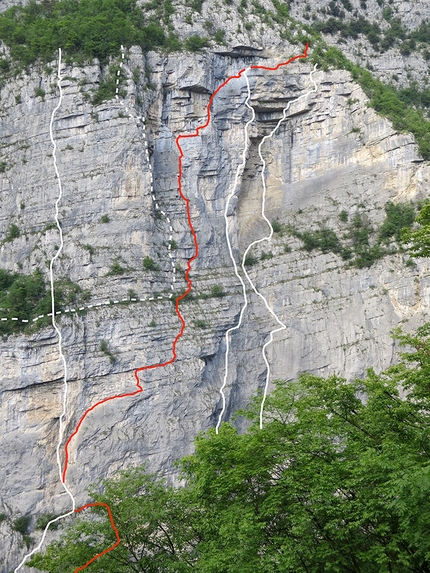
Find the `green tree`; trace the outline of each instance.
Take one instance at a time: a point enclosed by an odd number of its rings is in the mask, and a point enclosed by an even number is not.
[[[394,237],[398,243],[401,241],[401,233],[403,228],[410,228],[414,222],[415,216],[414,208],[412,204],[403,203],[395,204],[390,202],[385,205],[386,217],[379,231],[379,240],[382,241],[387,242]]]
[[[145,270],[157,270],[157,266],[153,259],[151,257],[147,256],[145,256],[143,260],[143,266]]]
[[[42,274],[37,268],[32,275],[12,275],[13,281],[10,285],[11,275],[9,275],[9,287],[3,291],[1,299],[1,306],[7,310],[10,317],[16,317],[20,319],[28,319],[32,317],[37,313],[42,314],[47,314],[50,310],[50,297],[47,292]]]
[[[122,539],[121,545],[92,564],[93,570],[106,573],[131,571],[157,573],[161,571],[215,573],[428,573],[430,569],[430,385],[430,322],[410,336],[396,330],[396,338],[409,348],[401,363],[378,375],[371,368],[364,379],[348,383],[337,375],[326,379],[305,373],[293,382],[277,381],[265,404],[263,429],[259,425],[261,394],[254,398],[249,409],[235,414],[248,420],[249,429],[241,435],[230,423],[223,423],[218,434],[212,429],[196,436],[195,453],[177,462],[185,486],[175,489],[140,468],[122,473],[89,492],[95,500],[109,503]],[[41,555],[35,556],[30,563],[43,571],[68,573],[111,545],[115,539],[104,510],[97,507],[98,519],[81,518]]]
[[[162,570],[183,573],[191,571],[194,557],[193,533],[187,525],[189,511],[182,499],[181,492],[177,493],[162,480],[145,472],[143,467],[120,472],[114,479],[104,481],[99,488],[90,488],[89,492],[97,502],[108,503],[121,537],[120,545],[91,564],[91,570],[96,573],[127,573],[131,572],[158,573]],[[61,540],[50,545],[44,555],[36,554],[29,563],[43,571],[67,573],[86,563],[96,555],[114,544],[116,538],[110,524],[105,507],[95,507],[84,511],[82,516],[74,518],[74,524],[67,529]]]
[[[20,232],[18,226],[15,224],[11,224],[8,230],[6,237],[5,236],[4,242],[12,242],[12,241],[20,236]]]
[[[33,333],[42,327],[52,324],[52,319],[48,314],[52,312],[52,306],[50,285],[46,285],[41,271],[37,269],[30,275],[13,273],[0,269],[0,316],[5,316],[9,320],[0,322],[0,334],[7,335],[23,331],[28,334]],[[70,304],[76,305],[86,297],[79,286],[68,278],[65,278],[54,282],[54,294],[55,310],[59,310]],[[34,322],[35,317],[43,317]],[[11,321],[16,317],[19,321]],[[29,322],[22,322],[24,320]]]
[[[258,421],[260,397],[246,415],[252,423],[250,430],[241,437],[226,423],[218,436],[212,431],[196,440],[196,454],[182,461],[183,475],[205,509],[205,515],[217,517],[208,521],[203,542],[199,544],[199,564],[204,572],[218,571],[313,571],[349,571],[382,572],[429,571],[430,545],[426,529],[430,524],[429,481],[430,454],[428,445],[430,392],[428,381],[430,361],[429,324],[414,337],[396,333],[402,343],[411,345],[416,351],[404,356],[407,361],[418,362],[421,366],[410,369],[403,363],[378,376],[370,369],[366,378],[349,384],[335,376],[326,380],[307,374],[294,383],[277,383],[275,392],[267,400],[264,428],[260,431]],[[399,387],[410,393],[401,401]]]
[[[190,51],[193,52],[198,52],[209,45],[208,39],[204,37],[201,37],[197,35],[192,35],[194,36],[191,36],[185,40],[185,48]]]
[[[56,50],[60,47],[64,48],[66,62],[76,61],[81,62],[97,57],[103,65],[107,64],[109,56],[118,56],[121,44],[127,46],[140,45],[144,51],[158,47],[165,47],[169,44],[159,21],[149,21],[134,0],[58,0],[54,2],[39,2],[32,0],[25,6],[15,6],[0,14],[0,36],[5,44],[10,48],[11,59],[24,68],[37,60],[48,62],[54,58]],[[2,70],[7,65],[3,63]]]
[[[422,208],[416,218],[416,222],[421,226],[417,229],[404,229],[402,232],[402,240],[407,243],[409,243],[409,253],[411,257],[426,257],[430,256],[430,203],[426,203]]]

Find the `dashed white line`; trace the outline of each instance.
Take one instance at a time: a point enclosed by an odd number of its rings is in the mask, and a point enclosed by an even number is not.
[[[74,497],[62,479],[62,470],[60,456],[60,448],[63,437],[63,428],[64,418],[66,414],[66,408],[68,388],[67,379],[67,364],[62,349],[62,339],[61,332],[58,328],[54,317],[63,311],[55,311],[53,269],[53,263],[59,256],[63,248],[63,236],[58,217],[59,211],[58,206],[62,196],[62,185],[57,166],[56,151],[57,145],[53,136],[53,122],[55,114],[61,106],[63,95],[61,84],[61,58],[62,52],[60,47],[58,62],[58,85],[60,93],[59,101],[52,113],[50,123],[50,137],[53,147],[53,159],[56,176],[58,181],[59,195],[55,204],[55,219],[60,235],[60,247],[50,262],[50,272],[51,300],[52,312],[47,315],[40,315],[33,320],[33,322],[45,316],[51,316],[53,326],[58,335],[59,341],[59,353],[63,362],[64,372],[64,383],[63,406],[62,412],[59,421],[59,438],[56,450],[57,463],[61,482],[72,503],[72,510],[49,521],[45,527],[39,544],[30,552],[25,555],[19,565],[15,568],[14,573],[17,573],[22,567],[28,558],[39,551],[44,541],[50,525],[74,513],[76,506]],[[153,181],[153,176],[152,171],[150,171],[151,193],[155,204],[155,208],[159,211],[159,207],[155,200],[152,187]],[[144,132],[146,157],[150,170],[152,170],[147,147],[146,136]],[[106,302],[93,305],[88,305],[88,308],[105,304],[110,304],[110,302]],[[63,313],[76,312],[76,309],[65,309]],[[139,116],[137,120],[141,120],[145,129],[145,119]],[[165,218],[171,228],[171,222],[167,214]],[[116,99],[118,100],[119,87],[116,87]],[[122,57],[124,61],[124,49],[121,45]],[[17,321],[18,317],[12,317],[10,320]],[[119,86],[119,78],[117,78],[116,85]],[[157,300],[165,298],[158,295]],[[118,70],[116,75],[120,76],[120,70]],[[154,301],[154,296],[148,299]],[[119,304],[119,299],[113,302]],[[28,322],[28,320],[22,319],[22,322]],[[8,320],[5,316],[2,321]],[[123,62],[119,65],[122,69]],[[174,283],[175,279],[174,275],[172,272]],[[83,306],[78,310],[84,310]],[[169,299],[174,295],[170,294]],[[128,301],[128,299],[123,299],[123,301]],[[128,116],[135,119],[132,115]],[[147,300],[142,298],[140,301]],[[170,287],[173,289],[173,283]]]

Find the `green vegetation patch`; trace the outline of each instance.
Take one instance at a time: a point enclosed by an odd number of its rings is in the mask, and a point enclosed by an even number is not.
[[[381,226],[377,230],[372,226],[364,213],[356,212],[352,219],[345,210],[340,212],[339,219],[346,227],[346,233],[340,238],[334,230],[324,227],[315,231],[306,231],[300,232],[294,229],[289,231],[303,242],[303,249],[307,251],[320,250],[324,253],[330,252],[341,256],[343,260],[350,260],[350,265],[359,268],[369,267],[384,256],[396,252],[393,242],[397,243],[399,250],[403,250],[402,243],[402,232],[412,227],[415,217],[415,209],[412,203],[403,203],[395,204],[389,201],[384,208],[386,216]]]
[[[383,19],[390,24],[388,28],[381,28],[378,23],[369,20],[355,12],[352,18],[344,20],[345,14],[332,1],[324,12],[330,16],[327,20],[313,22],[313,28],[321,32],[332,35],[340,32],[341,40],[344,44],[347,38],[357,39],[361,35],[365,35],[375,51],[384,52],[397,44],[401,54],[408,57],[413,51],[421,50],[424,56],[428,58],[428,48],[430,44],[430,22],[423,21],[417,29],[410,31],[403,25],[400,18],[393,16],[394,12],[391,6],[385,6],[382,13]]]
[[[317,22],[312,25],[318,31],[328,34],[335,34],[337,31],[341,33],[342,37],[347,38],[349,37],[355,39],[359,38],[359,34],[365,35],[374,48],[378,48],[381,37],[381,27],[375,22],[370,22],[361,15],[357,18],[345,22],[341,19],[331,17],[327,20],[323,22]]]
[[[279,23],[285,24],[286,23],[288,19],[289,7],[289,2],[287,3],[284,2],[279,0],[272,0],[272,4],[274,5],[276,12],[276,16],[273,18]]]
[[[309,252],[315,249],[319,249],[324,253],[331,252],[339,254],[342,252],[342,247],[339,239],[334,231],[326,228],[323,228],[313,232],[309,231],[305,231],[302,233],[295,233],[295,235],[302,240],[304,244],[303,248]]]
[[[8,317],[8,321],[0,321],[0,334],[10,334],[31,329],[35,324],[44,326],[52,322],[51,317],[46,317],[33,324],[32,319],[40,315],[45,315],[51,311],[51,298],[50,293],[46,290],[45,285],[41,271],[37,269],[32,275],[24,275],[16,273],[10,273],[0,269],[0,315],[3,317]],[[29,324],[21,323],[22,319],[29,320]],[[11,317],[17,317],[19,321],[12,321]]]
[[[204,48],[209,46],[209,40],[205,37],[201,37],[197,35],[193,35],[191,36],[185,40],[185,48],[190,51],[193,52],[197,52]]]
[[[204,1],[205,0],[186,0],[185,5],[189,7],[195,12],[201,13]]]
[[[422,205],[416,218],[416,222],[419,226],[413,229],[409,228],[403,229],[401,233],[402,239],[405,243],[409,243],[409,255],[414,258],[423,257],[430,257],[430,203],[428,199]]]
[[[277,220],[273,220],[271,223],[273,231],[273,232],[282,236],[282,235],[284,231],[282,224]]]
[[[148,13],[150,12],[149,21],[152,23],[156,23],[163,22],[170,30],[174,29],[171,23],[171,17],[175,12],[175,8],[171,0],[152,0],[149,2],[145,2],[142,6],[142,10]]]
[[[22,534],[22,535],[26,535],[28,532],[29,525],[31,520],[31,516],[22,516],[13,521],[13,530],[14,530]]]
[[[110,361],[112,364],[115,363],[116,358],[115,357],[113,353],[110,350],[106,341],[105,340],[101,340],[99,345],[99,349],[109,357]]]
[[[99,105],[106,100],[111,99],[115,96],[117,87],[124,83],[124,73],[118,76],[117,72],[120,70],[120,66],[114,64],[109,67],[108,71],[100,82],[98,89],[91,100],[91,103],[95,106]],[[123,98],[127,92],[119,87],[118,95]],[[108,215],[103,215],[101,219],[102,222],[109,222],[109,218]],[[115,83],[119,77],[119,84]],[[126,117],[123,115],[119,115],[119,117]]]
[[[407,94],[410,92],[399,91],[393,86],[385,85],[379,80],[373,77],[371,73],[348,60],[341,50],[334,47],[329,47],[317,37],[312,29],[304,26],[309,32],[309,36],[314,42],[315,47],[310,56],[311,61],[326,70],[330,68],[347,70],[351,73],[353,80],[357,82],[370,100],[370,105],[380,115],[387,118],[392,122],[394,129],[400,132],[409,132],[413,134],[418,144],[419,152],[424,159],[430,159],[430,122],[426,118],[422,110],[410,107]],[[418,96],[410,96],[410,98]]]
[[[126,273],[128,269],[122,266],[119,261],[114,261],[111,266],[109,271],[106,276],[114,276],[121,275]]]
[[[67,306],[76,306],[80,304],[82,300],[89,298],[89,291],[83,291],[79,285],[75,283],[73,283],[69,277],[65,277],[54,282],[54,299],[56,304],[62,307]]]
[[[20,236],[20,232],[18,226],[15,224],[11,224],[7,232],[5,237],[2,242],[5,243],[12,242],[12,241]]]
[[[158,266],[152,258],[148,256],[145,256],[143,260],[143,266],[145,270],[157,270],[158,268]]]
[[[46,315],[52,312],[50,287],[46,287],[41,271],[37,268],[31,276],[18,273],[13,273],[0,269],[0,317],[9,318],[5,321],[0,321],[0,334],[7,335],[23,332],[29,334],[33,333],[41,328],[52,324],[52,318]],[[77,305],[81,300],[85,300],[86,292],[83,292],[79,286],[67,278],[54,282],[54,291],[55,311],[61,310],[66,305]],[[44,314],[44,316],[33,323],[33,319]],[[22,320],[28,320],[28,323],[23,323]],[[19,318],[12,322],[11,318]]]
[[[402,239],[401,236],[403,229],[412,227],[415,219],[415,210],[413,205],[409,203],[400,203],[396,204],[389,202],[385,207],[386,217],[379,231],[379,240],[386,243],[394,238],[400,245]]]
[[[430,548],[429,526],[430,520],[429,442],[430,414],[430,323],[409,336],[396,329],[395,338],[410,351],[401,355],[401,362],[378,375],[371,367],[362,378],[349,381],[335,374],[325,379],[306,372],[294,380],[277,380],[262,409],[263,391],[254,396],[248,409],[234,413],[233,420],[247,421],[247,430],[241,432],[231,423],[222,423],[218,432],[212,428],[195,436],[193,453],[176,461],[182,485],[174,486],[161,475],[150,474],[144,466],[127,468],[88,488],[90,500],[110,507],[121,538],[119,546],[95,561],[95,571],[106,573],[154,572],[256,573],[426,573]],[[62,533],[60,538],[33,555],[28,565],[49,573],[74,571],[116,542],[105,506],[96,506],[77,518]],[[165,423],[175,422],[167,413]]]
[[[55,59],[58,48],[63,48],[65,61],[81,63],[97,58],[103,65],[107,63],[110,56],[119,56],[121,43],[129,49],[132,45],[140,45],[144,52],[157,47],[169,48],[169,39],[160,20],[148,18],[138,6],[136,0],[54,0],[37,3],[33,0],[26,6],[15,6],[0,14],[0,37],[9,48],[12,60],[20,69],[24,68],[38,60],[46,63]],[[164,9],[162,22],[173,12],[173,5],[166,1],[161,3]],[[3,63],[2,70],[7,65]]]
[[[420,89],[417,82],[411,82],[410,86],[406,88],[400,89],[397,92],[400,99],[408,106],[414,106],[418,108],[423,108],[430,109],[430,89],[428,88]]]
[[[42,514],[38,516],[36,521],[35,528],[37,530],[41,530],[43,531],[49,522],[59,516],[60,515],[49,513],[46,514]],[[57,530],[59,526],[59,522],[55,522],[50,525],[50,530]]]
[[[211,288],[211,296],[214,297],[224,297],[226,293],[225,293],[223,288],[222,285],[213,285]]]
[[[254,256],[250,254],[248,254],[245,259],[244,264],[246,266],[253,266],[257,264],[258,264],[258,259]]]

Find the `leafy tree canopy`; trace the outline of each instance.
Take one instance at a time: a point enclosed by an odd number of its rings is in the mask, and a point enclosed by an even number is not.
[[[421,226],[416,229],[403,229],[402,236],[403,241],[410,244],[409,247],[410,256],[415,258],[420,257],[426,257],[430,256],[430,203],[426,203],[421,209],[416,218],[416,222]]]
[[[7,321],[0,321],[0,334],[5,336],[22,332],[31,334],[44,327],[52,324],[52,319],[48,314],[52,312],[51,289],[45,283],[44,277],[38,268],[30,275],[12,273],[0,268],[0,317],[6,317]],[[75,305],[82,302],[82,292],[79,286],[67,278],[54,282],[54,294],[55,310],[60,310],[67,305]],[[35,322],[34,318],[44,316]],[[13,321],[12,318],[18,318],[18,321]],[[29,322],[22,322],[24,320]]]
[[[386,85],[376,78],[367,70],[351,62],[339,48],[328,46],[315,35],[315,31],[304,25],[308,35],[314,43],[315,47],[310,56],[311,62],[319,64],[325,71],[331,67],[335,69],[344,69],[351,72],[352,77],[361,87],[370,101],[369,103],[381,116],[385,116],[392,122],[395,129],[401,132],[412,132],[419,146],[419,152],[425,160],[430,158],[430,123],[422,110],[411,108],[410,105],[418,103],[416,93],[396,90],[393,86]]]
[[[136,0],[46,0],[40,3],[32,0],[26,7],[15,6],[0,14],[0,37],[10,49],[12,59],[25,67],[39,59],[45,62],[52,61],[59,47],[64,49],[66,59],[80,62],[98,58],[102,64],[106,63],[110,55],[119,55],[120,44],[127,46],[140,45],[144,51],[160,46],[165,46],[168,41],[160,22],[147,21],[141,9],[136,6]]]
[[[396,337],[411,350],[403,355],[403,362],[378,375],[371,368],[364,379],[348,383],[337,375],[324,379],[307,373],[294,382],[276,382],[274,391],[266,400],[264,427],[259,429],[260,396],[255,397],[248,411],[236,413],[248,419],[250,429],[242,435],[229,423],[222,424],[218,436],[212,428],[195,439],[195,453],[180,460],[178,464],[185,486],[175,489],[139,468],[123,472],[89,490],[92,499],[110,504],[122,541],[121,545],[91,564],[92,571],[101,573],[144,572],[148,573],[197,571],[203,573],[353,573],[401,573],[430,571],[430,384],[430,323],[410,336],[397,330]],[[42,571],[69,573],[115,541],[105,510],[98,508],[95,513],[76,518],[59,541],[50,545],[44,555],[37,554],[30,563]]]
[[[37,268],[32,275],[26,275],[15,273],[10,273],[0,268],[0,316],[7,316],[9,320],[0,322],[0,334],[6,335],[24,330],[30,331],[33,326],[33,318],[40,315],[47,315],[51,310],[51,299],[50,292],[47,291],[41,271]],[[49,317],[46,319],[40,319],[39,323],[46,325],[49,321]],[[21,323],[22,319],[30,320],[29,324]],[[10,317],[17,317],[20,321],[12,321]]]

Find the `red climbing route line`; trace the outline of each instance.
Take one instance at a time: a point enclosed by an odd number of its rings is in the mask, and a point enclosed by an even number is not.
[[[233,79],[239,79],[247,68],[243,68],[235,75],[228,77],[212,94],[207,105],[207,120],[203,125],[196,127],[194,134],[178,135],[175,141],[179,151],[178,164],[178,190],[181,197],[185,202],[188,222],[193,238],[195,249],[194,255],[188,260],[185,278],[187,285],[186,291],[175,299],[175,305],[176,313],[181,323],[181,328],[174,340],[172,346],[172,358],[165,362],[150,365],[135,369],[134,373],[137,388],[134,392],[115,395],[104,399],[96,403],[85,411],[75,429],[68,439],[65,445],[65,459],[61,482],[65,484],[69,460],[68,447],[74,437],[78,432],[83,422],[89,413],[103,403],[120,398],[131,397],[143,392],[138,375],[138,373],[147,370],[159,368],[172,364],[177,358],[176,350],[177,344],[184,332],[186,323],[179,309],[179,302],[187,296],[191,290],[192,282],[188,275],[191,270],[191,263],[197,258],[199,250],[196,233],[191,220],[190,201],[183,193],[182,184],[182,160],[184,154],[180,144],[180,140],[199,136],[199,132],[209,125],[211,117],[211,108],[214,98],[219,91]],[[74,573],[82,571],[98,558],[112,550],[120,544],[120,539],[118,531],[115,525],[110,507],[104,503],[99,502],[87,504],[75,510],[76,513],[93,506],[103,506],[107,509],[112,527],[118,540],[112,546],[95,556],[84,565],[76,569]],[[307,42],[304,52],[274,67],[258,66],[250,66],[251,69],[262,69],[270,71],[274,71],[298,59],[307,57],[309,44]]]
[[[74,431],[70,436],[67,441],[65,445],[65,460],[64,467],[62,475],[62,482],[65,483],[68,466],[69,456],[68,451],[68,447],[73,438],[78,432],[84,420],[89,413],[90,412],[100,405],[106,402],[119,398],[130,397],[142,392],[143,388],[141,387],[139,379],[136,374],[137,370],[133,373],[135,374],[137,390],[131,393],[126,393],[109,397],[102,400],[96,403],[85,411]]]
[[[87,567],[93,562],[101,556],[111,551],[117,547],[120,543],[120,539],[118,530],[115,526],[111,510],[108,504],[101,502],[95,502],[93,503],[89,503],[75,510],[76,513],[80,512],[87,508],[91,507],[100,506],[106,507],[111,525],[112,528],[115,532],[116,538],[116,542],[111,546],[107,549],[102,551],[90,560],[84,565],[76,569],[74,573],[76,573],[83,570]]]

